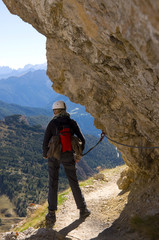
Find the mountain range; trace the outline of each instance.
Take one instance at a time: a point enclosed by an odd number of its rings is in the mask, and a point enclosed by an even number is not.
[[[40,125],[44,128],[46,128],[47,125],[51,119],[52,119],[53,115],[52,109],[35,108],[22,106],[15,104],[11,104],[1,101],[0,102],[0,118],[1,120],[8,116],[16,114],[19,114],[27,116],[28,121],[30,125]],[[100,134],[100,131],[94,127],[93,122],[93,118],[90,114],[86,113],[83,113],[82,110],[76,107],[69,112],[71,117],[72,118],[77,121],[83,133],[92,135],[97,136]]]
[[[1,143],[0,148],[0,194],[6,194],[15,205],[18,215],[22,216],[26,216],[26,207],[30,201],[37,203],[46,200],[48,175],[47,170],[47,164],[42,157],[42,144],[45,128],[53,116],[52,107],[53,102],[60,100],[65,101],[70,116],[77,121],[86,138],[85,152],[90,148],[96,144],[99,139],[99,135],[100,131],[94,127],[93,123],[94,119],[90,114],[86,112],[85,107],[71,102],[68,98],[57,93],[51,87],[52,83],[47,76],[45,69],[34,69],[31,65],[23,69],[14,72],[7,68],[0,68],[0,139]],[[103,168],[111,168],[124,163],[123,162],[121,155],[114,146],[110,144],[107,140],[103,140],[98,146],[81,160],[78,165],[78,175],[80,179],[85,179],[89,176],[91,176],[96,172],[98,167]],[[59,185],[61,190],[65,188],[67,183],[63,168],[61,168],[61,172]],[[12,76],[7,77],[10,73]]]
[[[46,70],[41,69],[35,70],[30,71],[31,68],[29,68],[28,72],[19,76],[13,76],[6,78],[0,80],[0,119],[8,115],[17,114],[22,114],[30,117],[30,124],[40,124],[45,127],[49,121],[52,117],[53,113],[52,112],[52,106],[53,102],[60,100],[64,100],[67,106],[67,111],[70,113],[71,117],[77,121],[84,132],[88,134],[98,135],[101,132],[95,128],[93,124],[94,119],[90,114],[86,112],[85,107],[71,102],[68,97],[59,94],[54,91],[51,86],[52,84],[47,75],[46,74]],[[0,69],[0,75],[5,72]]]
[[[0,82],[0,100],[1,100],[8,103],[13,103],[18,104],[22,106],[37,107],[46,107],[46,106],[49,102],[51,98],[55,98],[58,95],[52,90],[51,86],[51,82],[47,76],[45,70],[35,70],[37,71],[33,71],[27,72],[27,73],[17,77],[18,76],[13,76],[5,79],[1,79]]]
[[[14,76],[20,76],[27,73],[27,72],[32,71],[38,70],[41,69],[46,70],[47,66],[47,64],[46,63],[42,64],[38,64],[34,65],[28,64],[23,67],[25,68],[13,69],[7,66],[0,66],[0,79],[9,78],[7,77]]]

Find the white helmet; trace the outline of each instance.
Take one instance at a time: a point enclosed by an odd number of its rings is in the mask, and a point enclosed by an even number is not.
[[[65,109],[66,111],[66,105],[64,101],[59,101],[55,102],[52,106],[53,111],[55,109]]]

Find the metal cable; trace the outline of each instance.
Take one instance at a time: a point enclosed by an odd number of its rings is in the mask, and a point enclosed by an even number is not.
[[[133,148],[142,149],[154,149],[159,148],[159,146],[150,147],[138,146],[134,146],[121,143],[114,140],[110,138],[102,131],[100,140],[96,143],[98,144],[96,144],[85,153],[81,155],[84,156],[87,154],[97,146],[103,139],[105,137],[112,142],[117,143],[115,144],[121,145],[125,147]]]
[[[110,138],[103,132],[101,133],[104,134],[106,138],[112,142],[117,143],[115,144],[121,145],[127,147],[133,148],[144,149],[152,149],[159,148],[159,146],[150,147],[138,146],[134,146],[121,143],[114,140]]]

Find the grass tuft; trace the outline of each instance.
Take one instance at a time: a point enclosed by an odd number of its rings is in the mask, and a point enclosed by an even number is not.
[[[44,204],[36,210],[35,211],[32,215],[26,218],[23,222],[21,226],[18,226],[14,228],[14,231],[22,232],[30,227],[32,227],[36,229],[40,227],[40,228],[45,227],[45,215],[47,214],[48,210],[48,204],[47,202]],[[58,206],[62,205],[65,201],[67,198],[67,194],[68,194],[70,190],[66,190],[66,191],[59,194],[58,197]]]
[[[80,187],[84,187],[89,185],[93,185],[94,181],[94,179],[95,178],[91,177],[90,178],[84,181],[79,182]]]

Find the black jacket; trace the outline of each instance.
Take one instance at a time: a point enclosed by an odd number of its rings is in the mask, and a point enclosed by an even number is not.
[[[54,136],[58,135],[58,129],[60,126],[69,125],[71,130],[71,135],[75,135],[74,134],[81,140],[83,149],[84,149],[85,143],[85,139],[76,121],[72,119],[67,116],[60,116],[55,119],[52,119],[48,125],[45,132],[43,143],[43,157],[47,157],[47,153],[49,148],[48,147],[49,142],[52,136]]]

